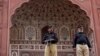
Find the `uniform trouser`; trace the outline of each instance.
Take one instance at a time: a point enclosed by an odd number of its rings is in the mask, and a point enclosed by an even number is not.
[[[57,56],[57,45],[55,44],[49,44],[51,45],[46,45],[45,48],[45,56]]]
[[[86,45],[77,44],[76,49],[76,55],[79,56],[89,56],[89,49],[87,45],[85,44]]]

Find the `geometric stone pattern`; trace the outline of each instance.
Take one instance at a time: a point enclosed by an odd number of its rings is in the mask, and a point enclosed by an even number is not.
[[[48,25],[52,25],[54,28],[54,32],[57,33],[57,38],[58,36],[59,42],[57,44],[59,55],[60,56],[75,56],[75,51],[73,51],[72,47],[72,43],[73,37],[76,31],[78,26],[83,26],[86,34],[89,35],[90,30],[89,26],[90,24],[90,20],[85,11],[81,9],[78,5],[72,3],[71,1],[67,0],[29,0],[29,1],[22,4],[21,7],[17,8],[11,18],[12,26],[10,29],[10,55],[15,56],[36,56],[34,55],[39,56],[44,55],[44,46],[42,43],[41,45],[42,33],[43,35],[42,30],[43,28]]]
[[[30,26],[28,26],[27,28],[26,26],[25,33],[25,39],[30,40],[35,40],[36,34],[36,29],[34,27]]]
[[[17,56],[33,56],[31,55],[36,56],[34,55],[39,56],[44,56],[44,51],[45,45],[39,45],[25,44],[19,44],[21,45],[17,44],[19,45],[15,44],[11,44],[10,46],[11,46],[10,50],[11,50],[10,54],[11,53],[10,55]],[[61,56],[61,55],[66,56],[66,55],[71,56],[75,56],[73,49],[70,49],[73,47],[69,45],[59,45],[57,46],[58,50],[58,55]]]
[[[73,37],[74,32],[75,33],[77,26],[83,26],[85,30],[86,34],[88,34],[89,30],[89,28],[90,20],[88,16],[87,16],[85,11],[81,9],[80,8],[78,5],[74,4],[72,4],[72,2],[64,0],[63,1],[61,0],[35,0],[37,1],[33,0],[31,0],[28,2],[23,3],[21,7],[17,8],[15,12],[12,16],[11,21],[12,19],[12,24],[10,37],[11,39],[9,40],[25,40],[25,32],[27,27],[30,26],[34,27],[33,29],[36,34],[33,34],[37,36],[33,38],[35,38],[35,39],[40,41],[41,39],[41,29],[47,25],[52,25],[54,26],[54,30],[57,34],[59,39],[63,38],[66,36],[62,36],[60,32],[64,32],[60,30],[62,29],[60,28],[64,29],[62,28],[66,28],[65,32],[66,30],[68,33],[72,33],[71,34],[67,34],[71,37]]]

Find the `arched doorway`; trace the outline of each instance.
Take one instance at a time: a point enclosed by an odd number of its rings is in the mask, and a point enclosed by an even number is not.
[[[41,31],[41,36],[42,38],[44,34],[47,33],[48,29],[47,31],[48,28],[48,24],[47,26],[43,27]]]
[[[44,50],[44,45],[41,44],[41,36],[43,32],[41,32],[45,27],[47,25],[52,25],[54,26],[54,30],[57,34],[57,36],[59,39],[58,48],[59,56],[75,56],[75,53],[72,48],[72,43],[73,37],[76,31],[78,25],[79,26],[83,26],[86,34],[88,35],[89,34],[89,30],[90,20],[85,11],[81,9],[80,8],[78,5],[74,4],[71,2],[67,0],[29,0],[29,1],[22,4],[21,7],[17,8],[15,12],[12,16],[11,21],[12,19],[12,26],[10,30],[10,55],[14,56],[13,55],[13,51],[14,53],[15,51],[16,55],[21,56],[26,56],[24,55],[29,56],[39,56],[43,55],[41,56],[45,55],[43,54]]]

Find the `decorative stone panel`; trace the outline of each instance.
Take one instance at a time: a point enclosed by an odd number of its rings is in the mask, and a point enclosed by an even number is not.
[[[15,50],[17,50],[18,54],[18,56],[39,56],[44,55],[44,50],[45,46],[41,44],[42,34],[42,30],[45,26],[50,25],[52,25],[54,28],[54,32],[58,33],[57,34],[57,38],[58,36],[59,42],[57,44],[58,47],[57,48],[59,53],[57,54],[60,56],[75,56],[75,53],[72,48],[72,43],[73,37],[76,31],[78,26],[83,26],[84,31],[88,36],[89,30],[90,20],[85,11],[81,9],[78,5],[72,3],[71,1],[67,0],[29,0],[29,1],[22,4],[21,7],[17,8],[11,18],[12,26],[10,29],[10,43],[11,47],[10,51]],[[28,27],[29,25],[29,29]],[[13,55],[12,53],[11,55]],[[63,30],[64,29],[66,30]],[[63,40],[64,39],[66,40]]]

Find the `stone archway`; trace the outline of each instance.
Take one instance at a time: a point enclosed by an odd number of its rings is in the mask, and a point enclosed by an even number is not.
[[[47,31],[48,27],[48,25],[44,27],[41,29],[41,36],[42,38],[44,34],[47,33],[48,29]]]
[[[13,52],[17,53],[15,54],[19,56],[25,56],[23,55],[30,56],[34,55],[39,56],[43,55],[44,49],[44,45],[41,44],[41,33],[42,35],[41,30],[47,25],[52,25],[54,26],[54,30],[57,34],[58,38],[60,39],[58,44],[58,48],[59,56],[63,55],[64,56],[76,56],[74,55],[75,53],[72,48],[72,43],[73,35],[74,35],[77,28],[77,26],[83,26],[86,34],[88,35],[89,34],[89,30],[90,20],[85,11],[81,9],[78,5],[72,3],[71,1],[67,0],[29,0],[29,1],[22,4],[21,7],[17,8],[15,12],[12,16],[11,20],[12,22],[12,26],[10,30],[10,49],[11,47],[10,52],[11,52],[10,54],[11,56]],[[61,33],[63,33],[63,30],[59,30],[63,28],[64,25],[65,31],[69,33],[68,36],[67,36],[64,34],[65,36],[63,37]],[[71,39],[67,40],[62,40],[66,37],[69,37]],[[32,33],[34,34],[29,34]]]

